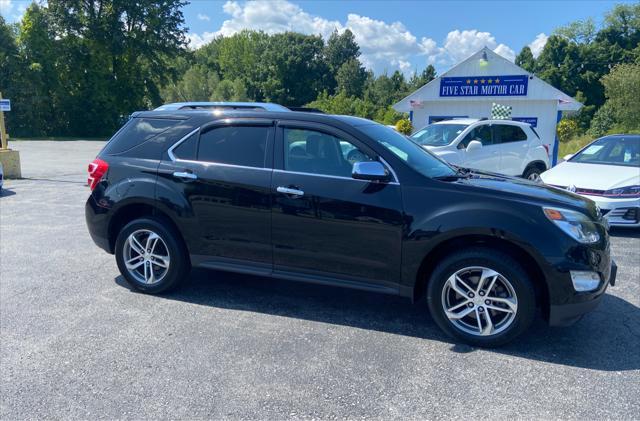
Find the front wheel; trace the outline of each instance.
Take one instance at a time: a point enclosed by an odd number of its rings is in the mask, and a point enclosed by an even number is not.
[[[179,235],[163,220],[152,218],[142,218],[133,221],[126,225],[120,232],[117,238],[115,248],[116,261],[121,273],[132,287],[140,291],[153,294],[167,291],[175,287],[187,277],[190,269],[188,254],[180,239]]]
[[[531,281],[519,263],[509,256],[496,250],[475,248],[454,253],[445,258],[434,270],[428,284],[427,297],[431,314],[438,325],[451,336],[465,343],[476,346],[491,347],[502,345],[512,340],[526,330],[532,322],[535,314],[535,294]]]

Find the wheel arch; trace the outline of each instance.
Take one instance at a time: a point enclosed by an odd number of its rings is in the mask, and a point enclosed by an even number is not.
[[[537,167],[538,168],[542,171],[546,171],[548,169],[547,165],[544,161],[540,160],[535,160],[526,165],[526,166],[522,174],[523,177],[526,174],[527,170],[533,167]]]
[[[424,297],[431,274],[439,262],[450,253],[466,248],[475,247],[485,247],[491,249],[496,249],[510,256],[520,263],[530,277],[535,289],[537,305],[547,314],[549,303],[549,293],[544,273],[535,258],[517,243],[505,239],[483,234],[471,234],[458,236],[444,240],[431,249],[423,259],[417,272],[413,292],[413,300],[417,301]]]
[[[118,208],[110,219],[108,230],[109,246],[112,253],[115,248],[115,244],[118,234],[123,227],[133,220],[145,217],[152,217],[161,219],[165,223],[169,225],[178,235],[178,240],[186,249],[186,244],[181,231],[176,223],[170,215],[157,207],[144,201],[132,201]]]

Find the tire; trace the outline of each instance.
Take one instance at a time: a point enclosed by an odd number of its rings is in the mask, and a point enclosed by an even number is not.
[[[527,180],[535,182],[539,182],[541,181],[540,176],[540,174],[545,171],[540,169],[540,167],[536,166],[537,165],[533,165],[528,167],[527,168],[523,174],[523,178],[527,179]]]
[[[531,280],[520,264],[511,257],[499,251],[487,248],[471,248],[448,255],[434,270],[428,282],[427,301],[431,315],[440,328],[451,337],[469,345],[490,348],[508,343],[524,332],[533,321],[536,309],[535,292]],[[482,289],[477,289],[481,272],[486,275]],[[459,281],[454,281],[456,273],[466,286]],[[466,312],[466,316],[456,319]],[[482,272],[489,269],[494,272]],[[444,307],[449,308],[448,314]],[[489,285],[491,289],[485,292]],[[469,291],[465,286],[471,287]]]
[[[168,291],[176,287],[187,278],[190,271],[190,263],[188,253],[178,233],[165,221],[159,218],[145,217],[131,222],[121,229],[116,240],[115,251],[116,260],[119,270],[130,286],[139,291],[151,294],[156,294]],[[153,248],[152,253],[139,254],[140,246],[144,246],[141,250]],[[132,236],[136,241],[131,240]]]

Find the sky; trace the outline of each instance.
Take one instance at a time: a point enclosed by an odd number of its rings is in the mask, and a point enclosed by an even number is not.
[[[230,35],[244,29],[262,30],[268,33],[290,31],[322,35],[326,40],[333,30],[343,31],[348,28],[353,32],[361,50],[361,63],[378,74],[400,70],[408,75],[433,63],[440,74],[486,45],[511,61],[524,46],[529,45],[534,55],[538,55],[544,46],[547,38],[556,28],[578,20],[593,18],[598,25],[602,23],[605,13],[622,1],[475,1],[311,0],[193,0],[183,9],[191,48],[197,48],[219,35]],[[19,20],[30,0],[0,0],[0,12],[10,23]]]

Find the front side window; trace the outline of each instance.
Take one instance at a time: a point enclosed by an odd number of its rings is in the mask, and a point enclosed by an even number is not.
[[[464,124],[432,124],[425,127],[412,135],[411,138],[420,145],[427,146],[445,146],[451,144],[468,126]]]
[[[514,142],[523,141],[527,140],[527,136],[521,128],[517,126],[512,125],[498,124],[493,125],[494,137],[494,143],[497,144]]]
[[[226,126],[224,127],[216,127],[201,134],[198,149],[197,157],[199,161],[211,162],[243,166],[263,168],[265,165],[266,147],[270,129],[268,126]]]
[[[379,124],[374,123],[370,124],[357,126],[357,129],[361,131],[406,163],[410,167],[419,173],[430,178],[453,176],[457,173],[451,166],[435,156],[413,141],[390,128]]]
[[[369,156],[356,147],[352,143],[329,134],[314,130],[304,129],[284,128],[284,169],[288,171],[346,177],[351,178],[353,163],[372,160]]]
[[[481,125],[471,130],[460,143],[459,146],[460,149],[467,147],[469,143],[473,140],[480,141],[483,146],[488,146],[493,144],[491,129],[489,125]]]

